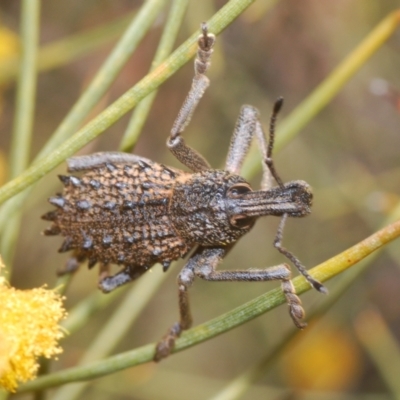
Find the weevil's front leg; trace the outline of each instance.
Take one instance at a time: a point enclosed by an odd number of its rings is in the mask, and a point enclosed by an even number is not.
[[[279,280],[281,281],[281,286],[289,307],[289,312],[296,327],[300,329],[304,328],[307,324],[301,321],[304,317],[305,313],[299,298],[295,293],[295,289],[291,281],[291,272],[288,264],[282,264],[264,269],[256,269],[229,271],[217,271],[216,267],[223,254],[219,254],[218,251],[223,252],[223,249],[205,249],[202,254],[203,260],[216,260],[211,263],[198,263],[194,271],[195,275],[207,281],[228,281],[249,282]]]
[[[167,144],[168,147],[177,159],[193,171],[199,171],[211,168],[208,163],[198,152],[186,145],[181,134],[190,121],[193,113],[209,84],[209,80],[205,74],[210,64],[210,59],[213,52],[213,48],[215,41],[215,36],[207,31],[207,26],[204,22],[201,27],[203,33],[199,36],[198,43],[198,49],[197,56],[195,60],[195,74],[190,91],[185,100],[173,125]]]
[[[234,129],[226,162],[225,169],[235,174],[239,174],[244,160],[248,152],[252,140],[255,135],[257,139],[263,161],[267,158],[267,150],[268,148],[263,130],[259,118],[259,112],[255,107],[248,105],[241,106],[242,107]],[[272,187],[272,176],[269,168],[267,164],[263,162],[263,176],[261,184],[261,189],[266,190]]]
[[[290,252],[282,245],[283,231],[288,215],[289,214],[284,214],[281,219],[276,236],[274,242],[274,246],[277,250],[288,258],[292,262],[313,288],[317,290],[322,293],[327,294],[328,292],[327,288],[318,281],[311,277],[306,269],[297,257]]]

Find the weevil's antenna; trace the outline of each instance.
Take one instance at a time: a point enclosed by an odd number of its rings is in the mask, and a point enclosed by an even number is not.
[[[265,160],[264,160],[270,171],[272,176],[280,187],[283,188],[283,182],[276,171],[272,157],[273,150],[275,137],[275,125],[277,116],[283,105],[283,97],[280,97],[275,101],[272,113],[270,118],[269,131],[269,141],[267,151],[267,156]]]
[[[285,248],[282,244],[283,232],[284,226],[288,217],[287,213],[283,214],[283,215],[279,225],[275,240],[274,241],[274,246],[280,253],[284,255],[295,265],[298,270],[305,278],[312,287],[318,291],[322,293],[327,294],[328,292],[327,288],[318,281],[311,277],[306,269],[297,257]]]

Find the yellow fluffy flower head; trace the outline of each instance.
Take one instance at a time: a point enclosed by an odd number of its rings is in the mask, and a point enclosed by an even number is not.
[[[43,288],[39,288],[28,290],[18,290],[9,286],[4,278],[0,276],[0,382],[0,386],[8,391],[14,392],[19,382],[25,382],[35,378],[39,367],[37,359],[40,355],[50,359],[63,351],[58,345],[58,341],[65,335],[58,323],[67,316],[62,304],[62,297],[54,291]],[[3,265],[0,257],[0,270]]]

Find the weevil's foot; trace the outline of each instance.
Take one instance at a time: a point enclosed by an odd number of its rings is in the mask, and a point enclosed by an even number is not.
[[[103,293],[108,293],[112,291],[118,287],[123,285],[133,280],[129,272],[129,268],[123,270],[112,276],[108,276],[108,268],[102,269],[101,267],[100,271],[98,287]]]
[[[328,290],[323,284],[318,281],[314,279],[313,278],[310,282],[310,283],[314,289],[315,289],[321,293],[326,294],[328,294]]]
[[[215,35],[211,33],[208,32],[208,28],[206,23],[204,21],[201,25],[201,29],[202,33],[199,37],[198,40],[198,45],[200,49],[206,52],[210,51],[214,45],[215,41]]]
[[[305,312],[302,306],[301,300],[300,299],[295,292],[295,288],[290,280],[284,280],[281,284],[282,289],[287,300],[289,308],[289,313],[296,327],[300,329],[304,329],[308,324],[300,320],[305,318]]]
[[[300,320],[305,317],[305,313],[304,310],[300,304],[300,306],[296,305],[296,306],[291,305],[293,306],[289,306],[289,312],[292,319],[295,325],[298,329],[303,329],[307,327],[307,323]]]
[[[77,258],[76,257],[72,257],[68,259],[64,267],[57,270],[57,275],[60,276],[71,274],[78,270],[80,264]]]
[[[170,355],[174,347],[176,339],[181,335],[182,329],[179,323],[175,323],[168,331],[166,335],[157,343],[156,348],[155,354],[153,358],[154,362],[158,362]]]

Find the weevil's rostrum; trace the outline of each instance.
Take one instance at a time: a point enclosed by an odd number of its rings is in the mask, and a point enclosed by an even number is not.
[[[327,292],[323,285],[311,277],[298,259],[282,245],[283,228],[288,217],[301,217],[309,214],[312,202],[311,187],[304,181],[282,182],[275,169],[272,159],[275,119],[282,105],[282,99],[276,101],[270,122],[270,132],[268,145],[256,108],[246,105],[242,107],[233,135],[224,171],[212,169],[204,158],[184,142],[181,135],[209,83],[205,73],[209,67],[215,39],[203,23],[195,63],[195,75],[191,88],[174,124],[167,142],[169,148],[179,161],[193,172],[185,172],[134,155],[122,153],[100,153],[68,159],[70,176],[59,176],[65,187],[63,193],[48,199],[57,208],[42,216],[53,224],[44,231],[46,235],[63,235],[65,239],[59,252],[73,250],[73,254],[64,271],[73,271],[81,261],[88,260],[89,267],[100,264],[99,288],[104,292],[109,292],[120,286],[137,278],[158,262],[166,272],[172,261],[185,256],[189,251],[194,250],[178,277],[180,320],[171,327],[157,345],[154,358],[157,361],[169,355],[182,331],[189,328],[192,322],[189,304],[188,289],[196,277],[211,281],[259,281],[280,280],[289,308],[289,312],[296,326],[303,329],[304,311],[290,279],[291,273],[288,264],[283,264],[263,269],[248,269],[229,271],[217,270],[218,265],[240,237],[250,230],[258,217],[269,215],[282,216],[274,244],[275,248],[288,258],[313,287],[321,292]],[[253,137],[258,141],[263,160],[264,171],[260,190],[254,190],[240,175],[240,169]],[[107,269],[111,263],[123,266],[117,274],[111,276]],[[272,187],[273,179],[278,186]]]

